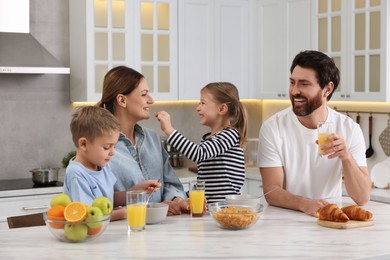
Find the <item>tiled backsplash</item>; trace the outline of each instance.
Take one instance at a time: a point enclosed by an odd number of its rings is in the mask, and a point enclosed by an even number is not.
[[[60,167],[62,158],[70,151],[74,149],[69,128],[71,109],[69,102],[69,77],[61,75],[4,75],[0,76],[0,100],[2,107],[0,118],[2,125],[0,129],[1,143],[0,149],[1,159],[0,179],[31,178],[29,170],[40,166]],[[60,0],[30,0],[31,11],[31,32],[63,65],[69,65],[69,53],[68,2]],[[199,119],[195,110],[198,100],[188,102],[157,102],[151,109],[152,118],[141,123],[145,126],[156,130],[160,136],[164,136],[157,121],[153,116],[155,112],[163,109],[169,112],[174,126],[192,141],[198,143],[203,134],[207,133],[209,129],[199,124]],[[257,138],[261,122],[277,112],[289,106],[290,101],[261,100],[243,101],[248,113],[249,127],[248,138]],[[389,116],[385,114],[374,114],[373,141],[374,155],[367,160],[369,168],[387,158],[380,146],[378,139],[380,134],[386,127]],[[343,109],[390,112],[390,103],[384,103],[331,102],[330,105]],[[361,126],[368,144],[368,114],[361,114]],[[195,165],[185,158],[185,165]],[[50,6],[50,11],[46,8],[40,8],[44,6]],[[356,114],[351,114],[352,118],[356,118]]]
[[[161,130],[158,121],[153,115],[160,110],[166,110],[170,115],[173,127],[176,129],[193,142],[198,144],[203,135],[210,131],[209,127],[202,126],[199,122],[199,118],[195,108],[198,104],[198,101],[186,101],[184,102],[156,102],[151,108],[151,119],[139,122],[144,126],[153,129],[159,134],[161,138],[166,138],[165,134]],[[257,138],[259,131],[262,119],[261,107],[262,101],[243,101],[244,107],[246,108],[248,117],[248,138],[251,139]],[[189,167],[197,164],[184,157],[184,167]]]

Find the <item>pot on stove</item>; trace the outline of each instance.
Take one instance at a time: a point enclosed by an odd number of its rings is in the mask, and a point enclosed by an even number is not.
[[[40,167],[42,168],[36,168],[29,171],[32,172],[32,181],[35,183],[33,184],[42,185],[55,185],[58,180],[58,175],[60,168],[44,168]]]

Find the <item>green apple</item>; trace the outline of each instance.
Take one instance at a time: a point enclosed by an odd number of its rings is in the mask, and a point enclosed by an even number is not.
[[[70,198],[67,194],[63,193],[59,194],[58,194],[51,200],[50,204],[52,208],[53,206],[57,205],[61,205],[65,207],[72,202]]]
[[[95,206],[91,206],[93,207],[88,208],[87,213],[87,217],[85,221],[86,221],[88,227],[91,228],[96,228],[100,227],[103,223],[99,221],[102,219],[103,215],[101,209]]]
[[[88,227],[84,224],[81,223],[75,224],[66,223],[64,227],[65,236],[70,240],[76,242],[84,240],[87,237],[88,233]]]
[[[102,211],[103,215],[107,215],[111,213],[113,208],[113,204],[112,204],[111,200],[106,197],[102,196],[95,198],[92,203],[92,207],[98,207]]]

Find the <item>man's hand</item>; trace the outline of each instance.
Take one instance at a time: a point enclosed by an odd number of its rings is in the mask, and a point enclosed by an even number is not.
[[[334,133],[328,136],[327,139],[334,140],[320,147],[321,150],[324,151],[323,155],[325,156],[327,155],[329,159],[332,159],[337,157],[342,161],[347,159],[351,157],[344,139],[340,136]],[[318,145],[318,140],[316,142]]]
[[[318,217],[318,210],[328,204],[329,204],[327,201],[323,200],[313,200],[307,199],[304,203],[302,209],[303,212],[309,215],[316,217]]]

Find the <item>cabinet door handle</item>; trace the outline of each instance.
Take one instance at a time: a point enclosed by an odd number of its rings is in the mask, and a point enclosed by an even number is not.
[[[26,211],[34,210],[45,209],[49,208],[49,206],[45,205],[41,206],[29,207],[22,207],[23,210]]]

